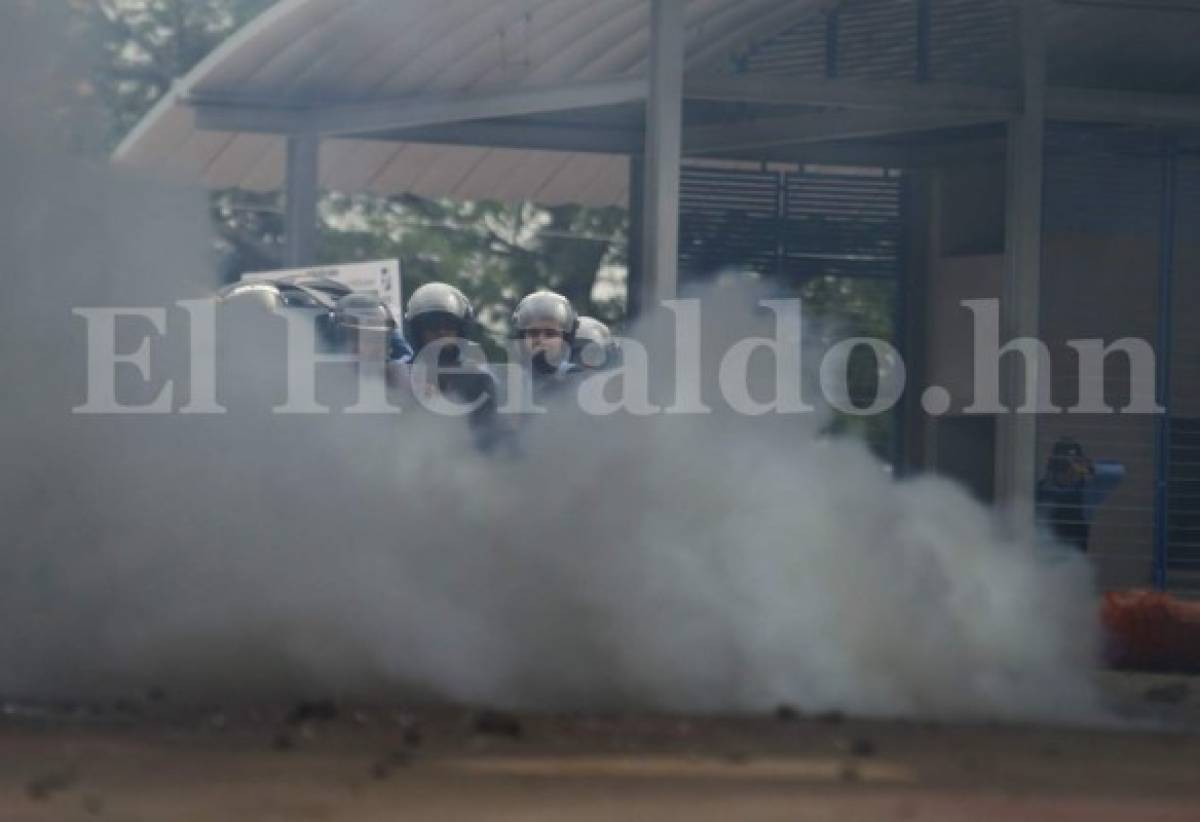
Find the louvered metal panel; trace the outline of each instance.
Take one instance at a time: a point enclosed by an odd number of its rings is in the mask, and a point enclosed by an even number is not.
[[[1154,582],[1177,592],[1200,593],[1200,328],[1190,316],[1200,294],[1200,157],[1184,155],[1200,143],[1174,134],[1125,128],[1059,125],[1047,132],[1045,239],[1042,305],[1042,336],[1055,352],[1071,339],[1102,338],[1107,344],[1123,336],[1146,340],[1154,347],[1157,371],[1153,380],[1157,401],[1167,409],[1163,415],[1046,416],[1039,421],[1039,447],[1045,455],[1059,435],[1078,438],[1092,457],[1121,460],[1128,473],[1123,483],[1096,516],[1091,535],[1103,584],[1124,586]],[[1106,369],[1106,402],[1119,408],[1134,390],[1148,396],[1149,385],[1133,386],[1123,358],[1113,358]],[[1055,402],[1068,407],[1079,394],[1076,358],[1054,355]]]
[[[778,248],[780,177],[778,173],[692,166],[682,168],[680,203],[680,268],[683,276],[702,277],[726,268],[735,268],[769,274],[777,272],[779,259]]]
[[[1175,162],[1172,274],[1170,293],[1171,308],[1165,338],[1169,339],[1171,348],[1169,361],[1170,413],[1165,432],[1167,493],[1165,503],[1165,546],[1168,581],[1174,589],[1200,594],[1200,326],[1194,320],[1194,308],[1200,301],[1200,159],[1194,152],[1200,145],[1193,135],[1177,144],[1183,153]]]
[[[895,278],[898,272],[901,231],[899,178],[817,174],[788,174],[785,180],[783,210],[782,267],[789,275],[801,277],[831,275]]]
[[[730,69],[739,73],[822,76],[830,66],[838,77],[883,81],[917,79],[920,61],[920,5],[917,0],[847,0],[836,7],[832,33],[827,28],[828,14],[813,14],[781,32],[753,44],[734,59]],[[1016,84],[1015,16],[1009,0],[931,0],[928,6],[928,54],[929,78],[945,82],[1009,86]]]
[[[1155,235],[1158,230],[1161,207],[1161,142],[1142,132],[1058,125],[1050,129],[1047,135],[1047,152],[1044,230]]]
[[[898,269],[901,230],[899,177],[812,173],[782,174],[778,172],[686,166],[681,179],[681,269],[686,275],[703,276],[724,268],[741,268],[792,279],[825,276],[896,278]]]
[[[930,78],[943,82],[1000,86],[1015,86],[1018,78],[1016,27],[1014,4],[1007,0],[932,0],[930,7]]]

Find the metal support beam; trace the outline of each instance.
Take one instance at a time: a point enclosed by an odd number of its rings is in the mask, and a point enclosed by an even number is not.
[[[784,75],[766,76],[708,75],[689,79],[686,88],[687,98],[753,104],[791,106],[804,105],[887,111],[912,111],[917,109],[938,112],[971,113],[984,112],[1006,117],[1019,113],[1021,101],[1019,91],[948,83],[878,83],[847,79],[817,79]]]
[[[491,93],[417,97],[380,102],[318,106],[282,107],[271,101],[248,98],[219,98],[192,96],[185,101],[195,110],[197,128],[203,130],[284,134],[353,135],[414,127],[642,102],[647,96],[646,79],[636,78],[529,88]]]
[[[1165,140],[1162,173],[1162,197],[1160,221],[1160,264],[1158,288],[1158,322],[1156,392],[1156,404],[1166,409],[1166,413],[1157,415],[1155,421],[1154,553],[1153,580],[1156,590],[1166,590],[1168,579],[1170,507],[1169,490],[1171,459],[1171,424],[1173,321],[1173,294],[1178,205],[1178,146],[1174,138],[1169,137]]]
[[[640,154],[630,156],[629,167],[629,186],[628,209],[629,233],[627,251],[627,292],[626,315],[628,320],[633,320],[640,316],[643,308],[642,300],[645,295],[644,281],[644,209],[643,205],[644,191],[644,159]]]
[[[644,183],[643,256],[643,309],[653,310],[661,301],[676,296],[678,281],[679,204],[682,151],[682,118],[684,55],[684,0],[651,0],[650,92],[647,113]]]
[[[1046,44],[1044,0],[1017,0],[1019,14],[1024,111],[1009,123],[1007,175],[1006,263],[1001,305],[1001,343],[1020,337],[1039,338],[1040,289],[1044,171]],[[1001,397],[1010,410],[999,418],[997,427],[996,484],[999,500],[1006,506],[1016,535],[1031,535],[1034,524],[1034,498],[1037,469],[1036,458],[1037,415],[1017,413],[1015,409],[1022,402],[1026,375],[1022,368],[1037,368],[1037,362],[1021,363],[1019,357],[1009,356],[1001,363]],[[1036,374],[1039,384],[1051,378],[1051,374]]]
[[[896,145],[882,145],[873,141],[805,143],[797,145],[752,149],[744,152],[732,151],[709,155],[721,159],[759,163],[848,165],[902,168],[927,168],[976,164],[990,161],[1003,162],[1006,148],[1003,138],[982,137],[965,141],[914,146]]]
[[[1163,126],[1200,124],[1200,96],[1145,93],[1059,87],[1048,89],[1046,99],[1048,117],[1054,120]]]
[[[839,66],[840,28],[840,9],[835,6],[826,11],[825,30],[825,77],[830,78],[837,78]]]
[[[930,264],[930,228],[933,223],[933,174],[926,170],[906,170],[902,182],[902,267],[900,281],[901,322],[897,330],[897,338],[902,344],[909,385],[918,386],[927,385],[928,369],[930,294],[928,283]],[[916,473],[926,466],[926,432],[928,416],[922,407],[919,391],[906,391],[903,403],[903,451],[901,463],[902,473]]]
[[[839,112],[817,113],[745,121],[713,126],[690,128],[684,136],[684,154],[692,156],[839,140],[860,139],[999,122],[994,114],[941,114],[925,112],[894,112],[844,111]]]
[[[315,260],[319,166],[319,138],[314,135],[290,136],[287,142],[286,184],[286,254],[285,265],[289,267],[300,267],[313,264]]]
[[[926,83],[930,81],[932,75],[931,64],[932,38],[932,0],[917,0],[916,12],[917,16],[916,59],[916,78],[919,83]]]
[[[609,154],[640,154],[644,149],[644,133],[641,128],[616,128],[604,126],[564,124],[549,124],[515,119],[504,121],[487,121],[431,126],[362,135],[363,139],[372,139],[437,144]]]
[[[1022,110],[1022,91],[968,85],[932,82],[905,83],[901,82],[876,83],[844,79],[818,79],[785,75],[763,76],[710,76],[689,78],[685,95],[690,99],[781,106],[811,106],[903,112],[923,111],[945,114],[988,114],[1006,118],[1020,114]],[[1188,95],[1114,91],[1071,87],[1050,87],[1045,90],[1044,103],[1046,118],[1058,121],[1126,123],[1151,126],[1200,125],[1200,95]]]

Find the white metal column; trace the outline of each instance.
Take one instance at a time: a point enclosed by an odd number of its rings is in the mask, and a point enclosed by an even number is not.
[[[314,134],[287,137],[286,194],[286,255],[285,264],[289,267],[301,267],[315,263],[320,138]]]
[[[1042,254],[1042,216],[1046,98],[1046,45],[1044,0],[1014,0],[1018,6],[1023,76],[1023,111],[1008,124],[1006,261],[1001,306],[1002,343],[1020,337],[1039,338],[1040,287]],[[996,483],[998,500],[1009,510],[1017,533],[1030,533],[1034,519],[1034,497],[1037,471],[1036,456],[1037,416],[1031,413],[1017,414],[1014,409],[1022,402],[1025,380],[1022,367],[1037,368],[1035,361],[1022,366],[1019,356],[1009,354],[1001,366],[1002,389],[1001,396],[1009,412],[1000,417],[997,428]],[[1051,374],[1037,374],[1039,384],[1051,378]]]
[[[684,0],[651,0],[650,90],[647,109],[646,141],[644,177],[643,254],[643,310],[652,311],[660,300],[673,298],[677,292],[678,271],[680,166],[682,159],[682,126],[684,55]]]

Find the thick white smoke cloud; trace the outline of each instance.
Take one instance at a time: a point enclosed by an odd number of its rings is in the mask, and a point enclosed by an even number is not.
[[[407,410],[401,417],[279,417],[267,410],[280,400],[268,331],[226,317],[221,401],[231,409],[224,417],[82,417],[69,411],[84,400],[86,351],[77,306],[170,305],[207,287],[203,197],[151,188],[9,139],[1,156],[0,228],[5,294],[0,309],[1,504],[6,520],[0,544],[0,696],[90,698],[157,686],[192,699],[217,700],[324,694],[403,700],[445,699],[523,707],[760,710],[785,702],[806,709],[954,717],[1084,718],[1094,706],[1089,673],[1096,645],[1089,574],[1072,556],[1052,563],[998,535],[988,514],[954,486],[933,478],[895,484],[859,444],[817,439],[819,417],[747,420],[733,415],[598,419],[563,410],[528,426],[519,456],[485,458],[472,449],[464,424]],[[733,309],[745,295],[730,291],[707,309],[713,351],[748,333],[770,335],[774,324]],[[172,336],[155,358],[157,373],[186,385],[186,315],[171,309]],[[671,329],[642,328],[653,348]]]

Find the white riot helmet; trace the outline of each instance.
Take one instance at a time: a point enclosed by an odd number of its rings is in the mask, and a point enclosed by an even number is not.
[[[573,346],[573,361],[586,368],[601,369],[616,365],[620,352],[620,347],[608,326],[604,323],[592,317],[582,316],[578,320]]]
[[[573,341],[578,323],[578,317],[569,300],[563,295],[547,290],[539,290],[523,298],[516,307],[512,316],[511,324],[513,335],[519,337],[523,331],[539,323],[551,325],[559,329],[568,343]]]
[[[404,317],[404,332],[408,342],[418,350],[422,345],[422,327],[438,320],[447,320],[455,326],[458,337],[465,339],[469,337],[474,321],[474,310],[470,302],[460,289],[443,282],[430,282],[416,289],[409,298]]]
[[[355,330],[389,332],[397,327],[397,323],[391,311],[385,303],[376,296],[363,293],[350,293],[338,299],[335,304],[334,317],[337,327],[346,331]]]
[[[240,282],[223,288],[218,294],[218,298],[223,302],[235,301],[240,304],[257,304],[269,311],[274,311],[284,307],[286,303],[286,299],[275,284],[267,282]]]

